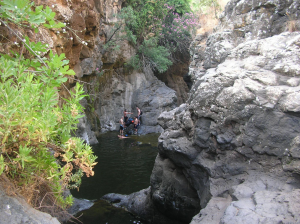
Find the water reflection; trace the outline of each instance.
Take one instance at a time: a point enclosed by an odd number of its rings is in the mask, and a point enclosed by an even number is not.
[[[97,161],[98,163],[94,169],[95,173],[94,177],[87,178],[83,178],[80,191],[72,190],[73,197],[97,200],[107,193],[112,193],[129,194],[140,190],[146,188],[150,185],[150,177],[154,163],[155,158],[157,154],[157,142],[159,134],[152,134],[144,136],[130,136],[130,138],[122,139],[117,138],[118,132],[110,132],[100,136],[99,140],[99,144],[92,146],[95,153],[98,157]],[[100,199],[92,208],[81,213],[83,214],[80,219],[84,223],[90,224],[95,223],[100,224],[105,223],[114,224],[141,223],[141,221],[121,209],[115,208]]]

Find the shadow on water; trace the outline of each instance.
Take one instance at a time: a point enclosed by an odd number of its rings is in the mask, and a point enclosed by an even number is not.
[[[128,136],[131,138],[121,139],[117,138],[118,132],[112,132],[103,134],[98,138],[99,144],[91,146],[98,157],[97,162],[99,163],[94,167],[95,175],[92,177],[82,179],[82,184],[79,191],[75,190],[71,191],[72,195],[77,198],[81,198],[98,201],[89,209],[81,212],[75,216],[82,215],[79,220],[86,224],[91,224],[95,223],[100,224],[116,224],[139,223],[145,223],[123,210],[112,206],[108,203],[99,199],[105,194],[110,193],[130,194],[140,190],[146,188],[150,185],[150,177],[157,152],[157,143],[159,134],[151,134],[143,136]]]

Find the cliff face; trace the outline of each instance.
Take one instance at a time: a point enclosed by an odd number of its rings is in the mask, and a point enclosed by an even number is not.
[[[292,29],[299,29],[299,1],[244,1],[236,0],[228,3],[219,25],[205,43],[202,36],[198,36],[192,45],[193,59],[190,69],[190,75],[194,82],[187,103],[169,112],[162,113],[157,120],[164,130],[159,139],[159,152],[151,178],[151,195],[154,205],[168,211],[169,217],[176,217],[177,210],[195,207],[194,196],[187,197],[180,188],[180,183],[187,182],[186,189],[192,189],[188,192],[196,192],[200,203],[200,213],[194,217],[192,223],[298,223],[300,218],[298,213],[299,207],[300,180],[299,176],[300,102],[300,53],[299,49],[300,33]],[[170,172],[173,178],[166,178],[165,172]],[[164,203],[171,200],[175,203]]]
[[[49,6],[56,14],[56,19],[61,22],[66,23],[66,28],[59,30],[48,30],[41,27],[36,35],[32,30],[18,28],[20,33],[25,33],[33,40],[48,44],[48,49],[58,54],[64,53],[69,61],[70,68],[76,72],[75,77],[70,77],[67,83],[60,90],[61,97],[65,98],[69,98],[69,90],[72,90],[76,82],[81,82],[84,86],[86,92],[90,96],[81,101],[85,108],[85,117],[81,119],[78,128],[76,135],[80,136],[91,144],[97,143],[96,135],[100,133],[108,131],[117,130],[119,127],[119,120],[123,114],[124,109],[133,112],[133,116],[137,115],[136,105],[143,110],[143,121],[139,133],[143,134],[163,131],[157,122],[157,117],[163,111],[175,108],[177,104],[176,92],[157,79],[151,71],[141,73],[133,71],[129,72],[124,69],[124,63],[135,53],[135,49],[125,40],[117,40],[116,36],[113,36],[114,26],[118,20],[116,16],[120,11],[124,0],[90,0],[86,1],[76,0],[69,1],[63,0],[35,0],[35,4]],[[0,29],[4,37],[0,40],[4,44],[0,46],[0,52],[5,53],[12,49],[20,52],[20,47],[14,43],[19,40],[1,24]],[[121,47],[117,50],[103,47],[107,41],[114,41]],[[42,56],[47,55],[47,52]]]
[[[135,193],[119,203],[130,211],[159,223],[188,223],[192,219],[191,223],[299,223],[300,191],[299,161],[300,139],[300,54],[299,48],[300,38],[299,26],[300,10],[300,1],[250,1],[234,0],[229,2],[214,33],[209,36],[206,41],[205,36],[197,36],[191,47],[193,58],[189,74],[193,83],[187,102],[169,112],[163,112],[157,119],[164,131],[159,138],[159,153],[156,159],[151,178],[151,187],[143,191]],[[158,214],[166,215],[169,220],[161,218],[155,219]],[[146,214],[139,209],[144,206],[150,212]],[[109,194],[106,198],[111,199]]]
[[[56,19],[61,22],[66,23],[67,27],[60,30],[39,28],[38,33],[24,27],[12,27],[19,35],[26,34],[33,41],[48,44],[48,52],[40,54],[46,57],[50,50],[58,54],[64,53],[69,61],[70,68],[76,72],[75,77],[69,77],[68,81],[60,89],[60,96],[67,99],[77,81],[83,83],[85,91],[91,96],[82,100],[86,113],[78,125],[77,135],[83,138],[90,144],[97,143],[96,135],[101,132],[116,130],[124,109],[131,111],[136,115],[136,106],[140,107],[143,111],[142,125],[139,130],[143,134],[154,132],[161,132],[162,128],[157,124],[157,117],[163,111],[175,109],[177,100],[175,91],[169,88],[162,82],[157,79],[151,71],[143,73],[134,72],[128,73],[123,67],[123,63],[134,54],[134,48],[125,41],[119,41],[120,49],[116,51],[104,49],[104,44],[110,37],[114,24],[117,20],[115,14],[120,12],[123,0],[34,0],[37,5],[49,6],[56,14]],[[20,42],[10,30],[1,23],[0,28],[0,53],[6,54],[11,50],[21,52]],[[0,211],[5,220],[13,213],[16,217],[12,216],[11,220],[6,223],[17,223],[21,218],[24,222],[30,220],[34,223],[40,220],[25,214],[23,219],[23,210],[19,208],[20,204],[11,207],[10,198],[3,198],[3,203],[8,200],[9,204],[3,205]],[[45,217],[53,223],[57,223],[56,219],[50,220],[52,217]],[[26,49],[23,55],[27,55]],[[17,214],[22,211],[22,215]]]
[[[123,0],[102,0],[100,1],[94,1],[94,13],[95,17],[91,18],[94,26],[93,45],[88,44],[82,48],[78,62],[74,69],[76,68],[76,76],[86,83],[84,88],[90,97],[81,101],[85,108],[86,117],[82,118],[78,127],[77,135],[81,136],[91,144],[97,143],[96,136],[102,132],[117,130],[119,129],[119,121],[123,113],[124,109],[133,113],[130,117],[137,116],[136,106],[143,110],[142,125],[139,129],[139,134],[145,134],[155,132],[161,132],[162,128],[158,125],[157,120],[158,115],[163,111],[172,109],[176,107],[177,99],[175,91],[169,88],[162,82],[157,79],[151,71],[142,73],[134,71],[130,73],[123,68],[123,63],[127,61],[135,53],[135,49],[125,40],[119,40],[113,35],[114,27],[114,23],[118,21],[116,16],[120,11],[122,6]],[[103,45],[108,41],[114,41],[121,47],[117,50],[107,49]],[[89,26],[88,21],[85,26]]]

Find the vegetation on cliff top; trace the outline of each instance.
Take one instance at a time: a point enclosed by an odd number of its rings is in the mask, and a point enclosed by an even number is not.
[[[159,73],[165,72],[173,63],[179,60],[178,54],[184,57],[189,57],[189,46],[195,33],[198,23],[197,15],[193,11],[190,6],[199,13],[204,7],[213,7],[217,12],[220,8],[217,0],[203,0],[199,1],[191,0],[163,0],[159,1],[155,0],[127,0],[120,13],[116,16],[120,19],[115,24],[115,28],[109,32],[106,46],[114,49],[118,49],[118,41],[126,39],[135,47],[136,53],[126,64],[129,68],[144,70],[148,68]]]
[[[70,91],[68,99],[62,99],[59,95],[59,88],[65,88],[64,83],[69,79],[64,75],[75,75],[74,71],[70,70],[64,54],[58,55],[53,53],[46,44],[32,42],[22,31],[30,29],[38,32],[42,26],[53,30],[62,28],[66,25],[54,20],[55,14],[49,7],[35,6],[30,0],[1,0],[0,16],[1,28],[14,34],[16,47],[14,52],[8,52],[0,57],[0,179],[9,179],[14,187],[14,193],[20,193],[35,207],[45,211],[46,207],[56,207],[64,208],[72,203],[72,197],[63,198],[62,193],[66,188],[78,188],[84,172],[87,176],[93,176],[93,167],[96,163],[91,147],[85,144],[78,138],[71,137],[71,132],[75,129],[83,109],[79,102],[84,96],[82,86],[78,84]],[[63,101],[63,105],[59,107],[59,101]]]
[[[188,48],[192,39],[192,35],[195,30],[197,24],[197,20],[190,8],[190,0],[164,0],[160,1],[138,0],[129,0],[118,15],[119,19],[114,28],[108,36],[107,46],[115,47],[119,44],[113,40],[127,39],[136,49],[136,54],[127,62],[127,66],[137,69],[141,69],[150,68],[154,71],[160,72],[164,72],[177,60],[175,52],[188,53]]]

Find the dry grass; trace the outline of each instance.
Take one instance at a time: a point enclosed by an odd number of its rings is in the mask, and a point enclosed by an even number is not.
[[[215,14],[215,10],[212,6],[212,8],[210,8],[205,12],[199,15],[199,23],[201,24],[201,28],[197,30],[197,34],[212,33],[214,27],[216,27],[218,23],[218,19],[217,19]],[[217,16],[219,16],[219,15],[224,9],[229,0],[218,0],[219,5],[221,6],[221,10]]]

